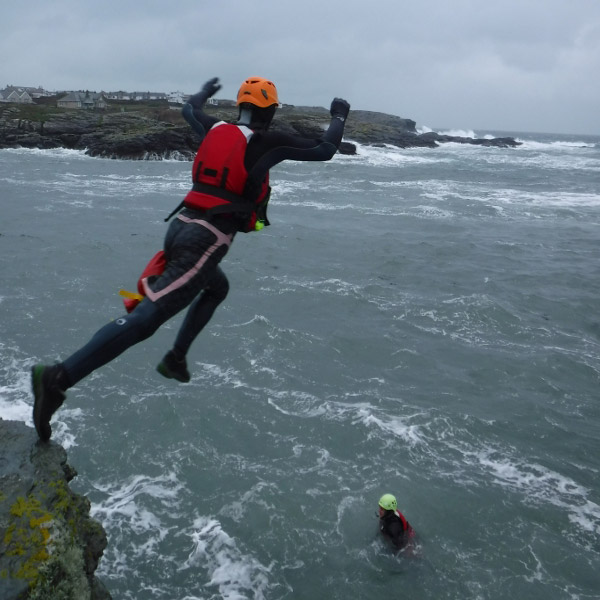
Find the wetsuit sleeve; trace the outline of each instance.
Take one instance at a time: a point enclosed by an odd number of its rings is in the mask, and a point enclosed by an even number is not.
[[[182,115],[195,132],[203,139],[206,134],[206,132],[219,120],[206,114],[203,109],[206,102],[210,95],[209,91],[204,88],[199,92],[190,97],[182,109]]]
[[[246,156],[246,166],[249,172],[249,177],[256,181],[262,181],[272,167],[285,160],[310,161],[328,161],[335,155],[343,136],[345,120],[333,115],[328,128],[320,138],[311,139],[279,132],[270,132],[258,134],[249,144]]]
[[[321,137],[316,139],[304,138],[297,136],[284,136],[289,138],[286,144],[286,140],[281,140],[281,146],[271,153],[270,159],[278,158],[277,162],[284,160],[319,161],[323,161],[330,160],[335,154],[342,140],[344,130],[345,120],[337,116],[332,116],[328,129],[324,133]]]
[[[342,140],[345,125],[345,121],[338,118],[334,117],[331,121],[329,126],[322,138],[325,143],[335,146],[335,150],[333,154],[337,151]]]

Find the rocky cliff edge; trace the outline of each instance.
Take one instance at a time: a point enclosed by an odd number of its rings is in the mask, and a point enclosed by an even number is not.
[[[105,532],[99,523],[89,517],[90,503],[86,498],[73,492],[68,484],[77,474],[68,464],[65,450],[54,442],[40,443],[34,429],[27,427],[23,422],[0,420],[0,600],[110,600],[111,596],[103,585],[94,575],[107,541]]]

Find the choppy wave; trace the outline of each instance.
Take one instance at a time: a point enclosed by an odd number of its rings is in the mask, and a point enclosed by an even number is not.
[[[336,156],[336,160],[342,161],[346,163],[358,162],[377,167],[389,167],[407,165],[417,165],[421,164],[426,165],[441,162],[447,162],[449,159],[445,157],[436,156],[432,149],[428,148],[416,148],[404,149],[388,144],[377,146],[366,145],[353,142],[357,148],[357,154],[353,156]]]
[[[565,140],[557,141],[539,141],[528,139],[517,138],[517,141],[521,142],[525,148],[539,150],[566,150],[593,149],[597,147],[598,143],[590,141],[569,141]]]
[[[178,571],[201,568],[209,571],[208,581],[201,586],[206,589],[216,588],[221,598],[233,600],[248,597],[259,599],[268,597],[269,584],[268,569],[252,558],[244,555],[239,549],[235,540],[225,532],[218,520],[208,517],[199,517],[194,520],[193,531],[189,534],[193,547],[186,560]]]
[[[567,514],[572,525],[580,530],[580,534],[590,533],[596,535],[600,534],[600,506],[592,500],[593,491],[579,484],[571,478],[533,461],[515,456],[513,447],[499,448],[475,441],[466,429],[447,418],[430,411],[404,407],[405,415],[390,414],[389,410],[376,408],[374,403],[361,401],[357,397],[351,402],[340,400],[324,400],[300,395],[288,394],[270,398],[269,403],[277,410],[287,415],[305,418],[325,418],[355,426],[360,425],[373,435],[383,449],[397,449],[400,442],[421,458],[416,460],[433,460],[446,477],[456,478],[457,483],[476,487],[493,485],[507,489],[521,496],[523,502],[556,507]],[[471,469],[467,478],[465,467]]]
[[[52,159],[74,159],[95,160],[85,154],[85,150],[79,150],[63,148],[45,149],[19,147],[17,148],[9,148],[3,149],[0,151],[12,155],[37,156],[43,156]]]
[[[357,155],[352,157],[343,157],[339,164],[349,166],[354,163],[380,169],[397,168],[398,172],[396,182],[382,182],[389,185],[404,181],[407,172],[424,169],[430,166],[437,166],[441,169],[463,168],[461,160],[469,160],[475,164],[486,165],[503,169],[510,176],[508,169],[519,171],[525,168],[534,169],[563,170],[568,173],[574,170],[592,173],[600,172],[600,160],[597,154],[598,145],[591,142],[549,142],[529,140],[522,140],[522,145],[516,148],[500,149],[482,147],[456,143],[442,144],[437,149],[421,148],[403,149],[389,145],[382,147],[357,145]],[[427,184],[437,184],[435,180],[428,180]]]
[[[446,130],[435,130],[427,126],[420,126],[416,128],[418,134],[430,133],[435,131],[441,135],[444,135],[456,137],[474,138],[483,137],[489,138],[496,137],[489,134],[482,135],[478,135],[472,130],[454,129]]]
[[[450,129],[452,130],[442,131],[438,132],[442,135],[445,135],[455,137],[459,137],[470,138],[474,139],[478,137],[476,133],[472,130]]]
[[[51,159],[68,160],[73,160],[81,159],[93,161],[122,161],[128,163],[132,163],[131,159],[126,159],[114,157],[93,157],[87,154],[87,149],[54,148],[48,149],[18,147],[2,149],[2,151],[11,154],[30,156],[43,156]],[[162,155],[154,153],[146,153],[142,160],[151,161],[160,161],[177,163],[184,162],[190,162],[188,157],[176,151],[168,151]]]

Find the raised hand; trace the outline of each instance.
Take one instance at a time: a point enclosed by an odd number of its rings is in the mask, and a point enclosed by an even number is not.
[[[350,104],[346,100],[339,98],[334,98],[331,104],[330,113],[333,118],[338,118],[345,122],[348,115],[350,108]]]
[[[218,83],[220,79],[216,77],[207,81],[203,86],[202,91],[207,97],[211,97],[219,90],[223,87]]]

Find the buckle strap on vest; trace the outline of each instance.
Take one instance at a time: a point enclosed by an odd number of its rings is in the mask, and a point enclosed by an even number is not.
[[[255,206],[243,196],[241,196],[223,188],[198,182],[194,182],[191,191],[204,194],[227,201],[228,204],[207,209],[208,214],[231,213],[237,213],[250,214],[255,210]]]

